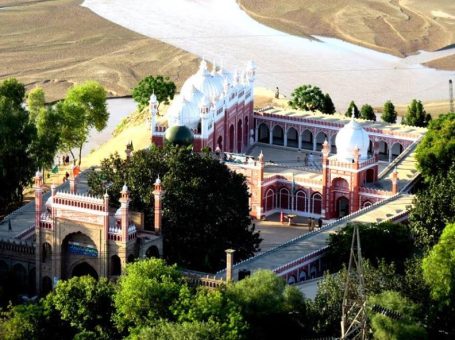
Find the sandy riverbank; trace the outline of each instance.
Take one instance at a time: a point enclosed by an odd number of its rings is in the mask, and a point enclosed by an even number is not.
[[[81,0],[39,1],[7,0],[0,3],[0,54],[1,58],[0,69],[0,80],[9,77],[15,77],[26,84],[28,88],[39,85],[45,89],[47,100],[52,101],[63,97],[68,87],[75,83],[90,79],[98,80],[105,86],[111,96],[122,96],[130,94],[130,90],[145,76],[151,74],[160,74],[167,75],[179,85],[198,68],[198,58],[190,53],[156,40],[137,34],[100,17],[88,9],[80,6]]]

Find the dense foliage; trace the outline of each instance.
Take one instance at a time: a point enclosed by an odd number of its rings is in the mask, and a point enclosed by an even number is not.
[[[395,107],[391,101],[390,100],[384,103],[383,112],[381,116],[381,118],[384,122],[391,123],[396,123],[397,117],[397,113],[395,109]]]
[[[426,127],[432,119],[430,114],[427,114],[421,101],[418,101],[414,98],[408,107],[406,115],[403,117],[402,124],[407,125],[421,127]]]
[[[106,91],[100,84],[94,81],[88,81],[81,84],[75,85],[69,89],[64,100],[58,103],[56,107],[60,121],[61,137],[61,149],[71,153],[74,163],[78,158],[78,164],[81,165],[81,157],[82,149],[88,140],[90,130],[94,128],[98,131],[102,130],[106,127],[109,116],[107,109],[106,96]],[[73,153],[73,149],[78,150],[78,157]]]
[[[102,162],[100,170],[89,175],[89,185],[93,194],[103,195],[106,183],[111,184],[108,190],[111,203],[118,204],[119,194],[125,182],[131,191],[131,209],[144,212],[150,227],[154,199],[152,193],[154,180],[160,175],[165,192],[163,203],[163,229],[165,253],[168,260],[185,267],[199,270],[214,271],[224,267],[225,250],[231,248],[236,250],[236,259],[240,260],[251,256],[258,250],[260,242],[259,235],[250,224],[247,187],[243,176],[229,170],[226,166],[205,153],[199,154],[185,148],[168,146],[164,148],[152,147],[136,152],[129,161],[122,159],[116,154]]]
[[[31,181],[34,174],[38,168],[51,164],[58,147],[58,132],[52,130],[55,117],[54,111],[45,109],[41,110],[35,115],[31,115],[23,106],[25,91],[25,86],[14,79],[7,79],[0,84],[0,138],[1,142],[0,149],[0,182],[2,186],[0,193],[0,214],[11,210],[21,203],[23,190]]]
[[[361,109],[360,112],[360,117],[363,119],[367,120],[376,121],[376,115],[372,106],[368,104],[364,104]]]
[[[432,120],[425,135],[419,144],[416,150],[416,160],[417,158],[419,168],[425,178],[429,178],[438,174],[445,174],[455,161],[455,113],[449,113],[441,116],[437,120]]]
[[[242,281],[210,290],[203,287],[195,288],[189,286],[175,266],[167,267],[161,259],[149,259],[128,264],[125,272],[118,283],[112,284],[104,280],[96,281],[90,277],[75,278],[65,281],[60,281],[53,292],[36,304],[12,307],[0,317],[0,338],[5,339],[55,339],[64,338],[87,339],[118,339],[127,337],[134,339],[239,339],[251,338],[275,339],[284,328],[289,335],[298,336],[306,327],[310,328],[305,316],[308,303],[296,288],[287,286],[284,281],[268,271],[261,271]]]
[[[154,93],[157,98],[158,104],[158,108],[161,103],[168,104],[174,97],[176,91],[176,87],[175,83],[168,78],[159,75],[155,77],[153,76],[148,76],[141,80],[137,86],[133,90],[132,95],[134,99],[139,105],[140,111],[149,104],[150,96]]]
[[[387,222],[388,223],[370,224],[358,224],[359,232],[362,245],[362,256],[370,261],[372,264],[377,265],[381,260],[385,260],[388,264],[393,262],[401,269],[403,269],[404,263],[407,258],[413,254],[414,250],[414,243],[408,227],[404,225]],[[335,234],[331,234],[328,243],[329,247],[328,251],[327,260],[331,268],[338,269],[349,260],[349,255],[354,227],[354,224],[350,224]]]
[[[326,114],[331,114],[335,113],[335,108],[329,94],[323,94],[320,88],[312,85],[303,85],[293,90],[291,95],[291,99],[289,102],[290,106],[295,109],[299,109],[307,111],[319,111]]]

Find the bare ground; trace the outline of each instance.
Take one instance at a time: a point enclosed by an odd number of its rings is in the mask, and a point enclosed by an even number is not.
[[[135,33],[110,22],[98,16],[87,9],[80,6],[81,0],[38,1],[6,0],[0,3],[0,80],[10,77],[16,77],[30,88],[38,84],[45,89],[47,100],[51,101],[62,98],[67,90],[72,84],[91,79],[101,82],[108,91],[110,96],[120,96],[129,95],[132,88],[145,76],[151,74],[168,75],[178,86],[197,69],[197,57],[185,51]]]
[[[455,0],[369,0],[332,0],[328,1],[296,0],[277,1],[273,0],[237,0],[245,11],[255,19],[265,24],[286,32],[303,36],[316,35],[334,37],[383,52],[399,56],[404,56],[412,54],[419,50],[433,51],[450,45],[455,42]],[[455,70],[455,63],[450,61],[444,65]],[[436,62],[432,67],[440,67]]]

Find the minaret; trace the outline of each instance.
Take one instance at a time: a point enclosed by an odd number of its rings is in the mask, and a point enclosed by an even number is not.
[[[330,218],[330,208],[329,203],[330,205],[329,188],[330,182],[328,178],[329,170],[328,172],[329,158],[329,153],[330,149],[329,144],[326,139],[323,144],[322,151],[323,158],[322,159],[322,167],[323,171],[322,182],[322,193],[323,197],[322,204],[322,210],[321,212],[325,219]]]
[[[247,63],[246,72],[246,76],[253,92],[255,79],[256,71],[256,66],[254,62],[255,61],[250,61]]]
[[[40,217],[42,210],[43,198],[42,200],[43,188],[43,180],[42,175],[40,171],[37,171],[34,178],[35,184],[34,189],[35,187],[35,228],[39,230],[40,218]]]
[[[358,171],[360,164],[359,165],[360,159],[360,151],[358,146],[356,145],[353,151],[353,170],[352,174],[351,193],[352,197],[350,207],[351,205],[351,208],[350,213],[354,212],[358,210],[359,210],[359,201],[360,179],[360,172]]]
[[[41,236],[40,219],[42,208],[43,201],[42,196],[42,191],[43,183],[42,174],[38,171],[37,171],[34,179],[35,183],[35,236],[35,242],[37,246],[35,248],[35,255],[36,277],[36,286],[38,291],[41,292],[42,287],[41,286],[41,252],[42,248],[41,243]]]
[[[264,166],[265,168],[264,156],[262,150],[261,151],[258,157],[259,169],[256,186],[257,203],[256,210],[256,217],[257,219],[261,219],[263,210],[262,204],[263,192],[262,185],[264,177]]]
[[[392,194],[394,195],[398,193],[398,172],[396,166],[392,174]]]
[[[158,103],[156,95],[155,96],[154,91],[150,97],[149,105],[149,109],[151,117],[151,135],[153,136],[156,127],[157,121],[158,107]]]
[[[128,240],[129,217],[129,193],[128,188],[125,183],[123,187],[124,188],[122,188],[120,201],[121,205],[120,207],[121,211],[121,221],[122,237],[122,241],[126,243]]]
[[[154,185],[154,189],[153,193],[154,197],[154,227],[156,235],[161,233],[162,225],[162,198],[165,192],[162,188],[161,181],[159,177],[155,181]]]

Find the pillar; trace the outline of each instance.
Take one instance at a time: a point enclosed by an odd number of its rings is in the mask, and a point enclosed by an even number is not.
[[[262,204],[263,200],[263,193],[262,186],[264,175],[264,166],[265,168],[264,157],[262,150],[258,157],[259,167],[259,171],[256,185],[257,191],[257,200],[258,200],[256,208],[256,217],[257,219],[261,219],[263,210]]]
[[[398,193],[398,172],[396,166],[392,174],[392,194],[394,195]]]
[[[153,193],[154,197],[154,229],[156,234],[160,234],[161,233],[162,225],[162,196],[164,195],[164,191],[162,188],[161,181],[159,177],[155,181],[154,185],[154,189]]]
[[[352,166],[354,171],[353,171],[351,187],[351,194],[352,196],[350,213],[354,212],[358,210],[359,210],[359,205],[360,197],[359,199],[360,181],[359,163],[360,161],[360,151],[357,145],[354,149],[353,154],[353,158],[354,162]]]
[[[121,204],[120,208],[121,210],[121,218],[122,238],[122,242],[127,243],[128,239],[129,216],[129,193],[128,188],[125,183],[122,189],[121,194],[120,202]],[[126,253],[125,256],[126,258]]]
[[[322,150],[322,166],[323,170],[322,183],[322,209],[321,214],[326,219],[331,218],[330,205],[330,184],[328,179],[329,173],[328,167],[329,163],[329,158],[328,160],[330,150],[330,146],[327,140],[325,140]]]
[[[300,132],[298,135],[298,149],[301,149],[302,147],[302,135]]]
[[[287,147],[287,132],[289,131],[285,130],[284,131],[284,139],[283,143],[284,147]]]
[[[313,151],[316,151],[317,145],[317,135],[313,135]]]
[[[389,148],[389,144],[387,144],[387,148],[388,154],[389,163],[392,162],[392,151],[390,147]]]
[[[106,191],[103,197],[103,202],[104,222],[103,220],[104,228],[104,245],[105,261],[105,275],[108,276],[110,275],[110,263],[109,242],[109,196]]]
[[[226,252],[226,282],[232,282],[233,276],[233,258],[235,250],[231,249],[228,249],[224,252]]]
[[[271,144],[272,146],[273,142],[273,126],[269,131],[269,144]]]
[[[43,199],[42,198],[42,189],[43,183],[42,174],[38,171],[37,171],[34,179],[35,183],[35,236],[36,237],[35,244],[36,244],[35,251],[36,280],[36,284],[37,292],[40,293],[42,289],[41,284],[41,249],[42,251],[41,242],[41,237],[40,218],[42,210]]]

